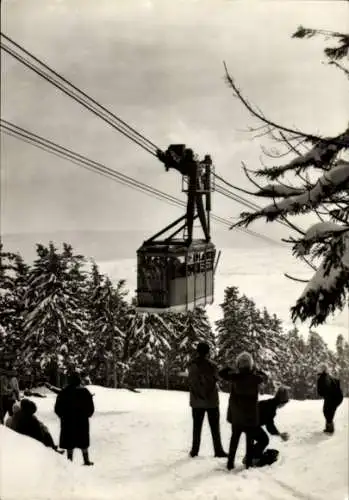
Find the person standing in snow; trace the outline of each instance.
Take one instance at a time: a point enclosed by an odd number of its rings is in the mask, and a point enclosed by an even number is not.
[[[193,428],[192,443],[190,454],[191,457],[196,457],[199,452],[202,427],[205,415],[207,413],[209,423],[212,437],[215,457],[226,457],[227,455],[223,448],[221,440],[220,427],[219,399],[217,386],[218,376],[218,370],[216,365],[212,360],[208,359],[210,349],[208,343],[199,342],[196,349],[197,355],[189,366],[189,371],[188,378],[190,394],[190,405],[192,409]]]
[[[67,456],[69,460],[73,460],[73,450],[80,447],[83,457],[84,465],[93,465],[89,458],[90,433],[89,432],[89,418],[94,414],[94,405],[92,396],[88,389],[82,386],[79,374],[73,372],[68,379],[68,385],[58,393],[54,409],[61,422],[60,439],[60,447],[67,450]]]
[[[259,385],[267,381],[267,376],[263,373],[254,369],[254,365],[252,357],[249,353],[243,352],[236,358],[237,373],[230,368],[225,368],[219,371],[219,376],[226,380],[231,382],[231,391],[229,401],[227,417],[228,422],[232,424],[232,429],[227,466],[228,471],[235,468],[235,457],[241,434],[245,432],[246,438],[246,456],[245,465],[247,469],[252,465],[253,455],[253,441],[256,430],[259,424],[258,415],[258,399]]]
[[[1,370],[0,377],[0,422],[3,423],[7,412],[11,417],[13,413],[12,410],[14,403],[20,399],[20,394],[18,380],[14,371],[8,369]]]
[[[321,363],[318,369],[317,392],[320,397],[324,399],[323,412],[326,424],[324,432],[330,434],[334,434],[334,424],[333,420],[337,409],[343,400],[343,393],[340,386],[340,380],[329,374],[327,364]]]
[[[13,406],[13,415],[8,418],[6,422],[6,426],[19,433],[30,437],[42,443],[47,447],[51,448],[57,452],[62,453],[54,443],[53,439],[47,427],[40,421],[39,421],[35,415],[37,408],[34,402],[29,399],[23,398],[20,403],[16,402]]]
[[[269,443],[269,438],[263,427],[265,426],[269,434],[279,436],[283,441],[287,441],[290,435],[286,432],[279,432],[274,422],[275,417],[278,409],[281,408],[287,404],[289,400],[289,392],[286,387],[280,386],[276,392],[275,397],[258,401],[258,411],[259,425],[253,433],[253,440],[254,442],[252,452],[253,460],[253,464],[257,465]],[[244,459],[244,464],[246,461],[246,456]]]

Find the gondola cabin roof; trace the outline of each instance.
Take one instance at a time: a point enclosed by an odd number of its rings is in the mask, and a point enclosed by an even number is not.
[[[137,250],[137,254],[150,254],[154,256],[171,255],[184,255],[190,253],[214,251],[216,249],[214,244],[210,242],[206,242],[205,240],[195,240],[188,246],[186,246],[184,241],[179,240],[177,241],[175,240],[170,242],[149,242],[145,241],[141,247]]]

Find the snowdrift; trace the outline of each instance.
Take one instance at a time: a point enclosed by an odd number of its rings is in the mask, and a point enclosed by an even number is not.
[[[54,500],[58,499],[67,500],[83,499],[90,500],[109,500],[117,498],[111,487],[109,489],[97,479],[89,474],[88,469],[69,462],[60,455],[42,445],[29,437],[23,436],[0,424],[0,440],[1,444],[0,463],[0,495],[2,500]]]
[[[236,470],[227,473],[225,459],[214,459],[207,421],[204,426],[199,457],[192,459],[188,456],[191,434],[191,418],[188,393],[171,391],[143,390],[138,394],[128,391],[88,386],[94,397],[96,412],[91,421],[91,458],[95,463],[95,467],[83,468],[81,454],[76,451],[73,463],[31,439],[0,426],[1,451],[0,468],[0,496],[2,500],[102,500],[106,499],[151,500],[244,500],[255,498],[262,500],[344,500],[348,490],[348,399],[344,400],[336,416],[336,433],[332,436],[323,435],[322,401],[292,401],[278,413],[276,423],[280,429],[290,433],[292,439],[285,443],[272,436],[269,445],[280,449],[280,460],[270,468],[244,470],[241,465],[245,442],[241,440],[236,461]],[[46,399],[32,398],[38,406],[38,417],[48,425],[56,441],[58,439],[59,423],[53,412],[55,396],[49,393]],[[227,449],[231,429],[224,419],[229,395],[220,392],[222,439]]]

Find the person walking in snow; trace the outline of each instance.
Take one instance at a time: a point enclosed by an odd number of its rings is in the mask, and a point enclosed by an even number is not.
[[[227,417],[228,422],[232,424],[232,429],[227,466],[228,471],[235,467],[235,457],[239,442],[242,433],[246,434],[246,456],[245,465],[247,469],[252,465],[253,455],[253,441],[256,430],[259,424],[258,417],[258,398],[259,386],[267,380],[267,376],[263,373],[254,369],[254,365],[252,357],[249,353],[243,352],[236,358],[237,373],[230,368],[225,368],[219,371],[219,376],[226,380],[231,382],[231,391],[229,401]]]
[[[217,384],[218,378],[218,369],[216,365],[212,360],[208,359],[210,349],[208,343],[200,342],[196,348],[197,355],[189,366],[189,371],[188,378],[190,394],[190,405],[192,409],[193,428],[192,441],[192,445],[190,453],[190,457],[196,457],[199,453],[201,438],[202,427],[205,415],[207,413],[209,423],[212,437],[215,457],[227,457],[227,453],[224,451],[221,440],[220,425],[219,401]]]
[[[334,417],[338,407],[343,402],[343,393],[340,384],[340,380],[329,374],[327,364],[321,363],[318,369],[317,392],[320,397],[324,399],[323,410],[323,414],[325,418],[326,425],[325,426],[324,432],[330,434],[334,434]]]
[[[37,408],[34,402],[28,399],[24,398],[20,403],[16,402],[13,406],[13,415],[8,418],[6,422],[6,426],[19,433],[30,437],[40,442],[46,446],[60,453],[62,453],[55,444],[51,435],[48,429],[35,415]]]
[[[73,460],[73,452],[75,448],[80,448],[83,456],[84,465],[93,465],[89,458],[90,433],[89,432],[89,418],[94,414],[94,405],[92,396],[88,389],[82,386],[79,374],[73,372],[68,379],[68,385],[59,392],[57,396],[54,411],[60,419],[61,426],[59,443],[60,447],[67,450],[67,456],[69,460]]]
[[[252,461],[253,465],[258,465],[263,455],[263,454],[269,443],[269,438],[263,427],[265,426],[269,434],[279,436],[283,441],[287,441],[290,435],[286,432],[279,432],[274,422],[277,411],[288,403],[289,399],[289,392],[286,387],[280,386],[276,392],[275,397],[258,401],[258,411],[259,425],[253,433],[253,446],[252,453],[253,459]],[[244,464],[246,461],[246,456],[244,459]]]

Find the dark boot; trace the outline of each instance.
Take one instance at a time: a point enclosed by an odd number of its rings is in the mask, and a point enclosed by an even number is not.
[[[234,463],[232,460],[228,459],[227,466],[227,470],[233,470],[235,468]]]
[[[87,449],[86,450],[82,450],[82,453],[85,467],[86,466],[91,466],[95,464],[89,460],[89,453]]]
[[[333,422],[327,422],[325,427],[324,432],[328,434],[333,434],[334,432],[334,426]]]

